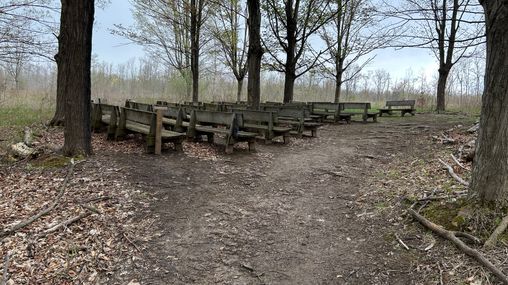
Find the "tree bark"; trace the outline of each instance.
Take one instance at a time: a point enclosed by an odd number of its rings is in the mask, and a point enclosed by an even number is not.
[[[63,126],[64,124],[64,119],[65,115],[64,109],[65,111],[64,105],[65,107],[65,97],[63,91],[63,89],[59,87],[58,83],[57,86],[56,107],[55,113],[52,119],[49,124],[51,126]],[[57,75],[57,81],[64,80],[65,74],[62,74],[61,68],[58,68]],[[60,61],[58,54],[54,56],[58,67],[59,64],[59,59]]]
[[[294,84],[296,79],[296,60],[295,56],[297,40],[296,36],[297,32],[297,12],[293,11],[298,8],[293,9],[293,0],[285,1],[285,10],[287,22],[286,33],[287,31],[287,46],[286,51],[285,74],[284,97],[284,103],[288,103],[293,101],[294,88]]]
[[[241,96],[243,85],[243,78],[241,79],[237,79],[237,102],[240,102],[241,100]]]
[[[287,70],[285,74],[284,94],[284,97],[283,102],[286,103],[293,101],[294,89],[294,85],[296,78],[295,74],[291,70]],[[289,66],[288,69],[290,69]]]
[[[249,15],[248,20],[249,37],[248,58],[247,66],[248,64],[248,104],[251,109],[259,109],[260,99],[260,79],[261,61],[263,54],[263,50],[261,44],[260,30],[261,22],[260,0],[247,0],[248,12]]]
[[[448,77],[450,72],[450,68],[445,67],[441,67],[439,70],[439,74],[437,90],[437,102],[436,111],[439,112],[444,112],[445,110],[445,104],[446,86]]]
[[[196,0],[200,3],[198,5],[195,0],[191,0],[191,27],[190,31],[191,41],[191,62],[192,84],[192,101],[196,104],[199,100],[199,53],[200,27],[199,27],[201,19],[200,20],[201,10],[201,0]]]
[[[486,0],[480,1],[484,9],[486,20],[487,54],[484,94],[483,93],[480,126],[472,175],[471,188],[472,195],[477,195],[482,203],[491,203],[503,206],[508,205],[508,89],[508,2],[504,0]]]
[[[338,63],[336,68],[335,85],[335,92],[334,101],[335,103],[339,103],[340,102],[340,98],[341,92],[342,82],[343,68],[341,63]]]
[[[63,150],[64,154],[70,156],[91,154],[91,124],[90,120],[91,98],[91,79],[90,75],[91,63],[92,37],[94,14],[94,1],[81,1],[61,0],[62,7],[61,13],[58,58],[57,65],[58,69],[57,90],[63,95],[65,124],[64,135],[64,145]]]

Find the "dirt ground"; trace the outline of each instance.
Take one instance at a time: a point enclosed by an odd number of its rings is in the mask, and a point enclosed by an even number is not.
[[[446,199],[422,205],[428,218],[447,227],[458,211],[431,211],[454,204],[454,193],[464,193],[466,188],[450,178],[437,159],[451,160],[450,154],[472,138],[466,131],[477,118],[457,115],[416,114],[417,116],[380,118],[378,123],[326,124],[318,130],[318,138],[291,138],[289,145],[258,143],[257,153],[248,153],[246,144],[238,146],[232,155],[224,155],[224,147],[186,141],[183,153],[168,149],[159,156],[143,154],[143,140],[107,141],[103,133],[93,134],[94,155],[77,165],[66,188],[61,188],[68,169],[68,159],[51,152],[45,152],[34,159],[0,165],[0,224],[8,228],[44,209],[65,189],[65,193],[53,211],[17,232],[0,239],[0,256],[12,258],[7,268],[7,284],[365,284],[496,284],[496,280],[482,267],[459,251],[450,243],[425,230],[405,212],[414,201],[430,196],[449,195]],[[54,149],[63,144],[62,129],[37,129],[36,148]],[[508,246],[504,244],[490,251],[478,249],[503,271],[508,272]],[[39,235],[62,221],[87,213],[86,217],[49,234]],[[1,131],[0,142],[8,143],[12,132]],[[459,175],[468,180],[469,171],[457,169]]]
[[[127,176],[127,180],[141,196],[133,221],[141,226],[133,242],[137,246],[138,256],[124,261],[123,267],[110,278],[109,283],[175,284],[435,284],[436,272],[426,280],[417,272],[426,253],[419,251],[405,251],[393,236],[405,228],[400,216],[387,214],[384,204],[399,202],[403,197],[391,197],[384,192],[379,192],[378,186],[390,178],[385,175],[401,161],[431,156],[429,141],[431,135],[464,121],[465,117],[418,114],[414,117],[381,118],[379,123],[340,125],[326,125],[319,129],[317,138],[292,139],[289,145],[259,143],[256,154],[249,154],[245,149],[235,149],[234,155],[224,155],[223,150],[212,149],[213,155],[194,156],[169,150],[161,156],[138,154],[100,153],[96,159],[115,165]]]

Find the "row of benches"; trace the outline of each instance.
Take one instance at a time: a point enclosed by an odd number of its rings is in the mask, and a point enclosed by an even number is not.
[[[365,122],[370,118],[376,123],[378,115],[388,114],[391,115],[395,112],[400,112],[402,117],[409,112],[413,116],[416,110],[414,109],[415,100],[402,100],[398,101],[386,101],[386,107],[382,108],[377,112],[371,112],[371,103],[357,102],[344,102],[340,103],[320,102],[294,102],[285,104],[276,102],[265,102],[260,105],[260,110],[271,111],[278,111],[278,109],[292,109],[290,108],[304,109],[305,117],[312,118],[321,121],[326,120],[330,120],[334,122],[345,121],[348,123],[351,121],[352,116],[359,115],[362,117],[362,121]],[[173,103],[174,106],[189,106],[203,110],[222,111],[226,112],[235,109],[246,108],[246,102],[233,103],[229,102],[196,103],[186,102],[182,104],[177,104]]]
[[[145,136],[147,153],[156,153],[160,151],[160,145],[165,142],[174,142],[176,150],[181,150],[183,141],[186,137],[198,139],[205,135],[210,143],[214,143],[214,135],[225,136],[226,153],[232,153],[235,142],[248,142],[250,151],[255,151],[256,136],[262,135],[267,143],[278,137],[282,137],[285,144],[290,135],[302,136],[304,132],[310,131],[311,136],[316,136],[318,127],[323,124],[312,122],[306,122],[302,109],[287,110],[281,113],[266,111],[257,111],[238,109],[231,112],[210,111],[189,107],[156,106],[128,101],[125,107],[121,107],[100,103],[93,103],[92,122],[94,129],[98,130],[106,126],[109,139],[122,139],[127,133],[139,133]]]

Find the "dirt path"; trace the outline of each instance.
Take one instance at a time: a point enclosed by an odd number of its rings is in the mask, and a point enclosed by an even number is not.
[[[126,263],[126,268],[117,275],[116,280],[136,280],[144,284],[362,284],[408,284],[415,283],[410,274],[412,257],[394,243],[390,229],[398,221],[386,221],[376,205],[369,202],[368,196],[376,192],[375,181],[385,178],[379,176],[380,170],[388,168],[394,158],[420,151],[414,147],[413,140],[423,134],[448,127],[452,124],[432,115],[419,115],[413,118],[382,119],[377,124],[326,125],[318,131],[319,138],[293,139],[289,145],[259,145],[257,154],[252,155],[240,150],[231,156],[219,155],[218,160],[205,160],[171,152],[159,157],[140,155],[110,155],[105,158],[111,159],[128,173],[132,184],[151,202],[141,205],[137,218],[151,221],[143,235],[136,240],[143,253],[143,258]]]

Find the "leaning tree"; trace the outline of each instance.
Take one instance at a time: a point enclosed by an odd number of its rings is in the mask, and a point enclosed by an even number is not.
[[[479,133],[472,175],[471,189],[472,195],[477,195],[481,202],[485,204],[494,204],[500,206],[508,206],[508,0],[481,0],[485,12],[487,47],[487,56],[484,92],[482,100],[482,106]]]

